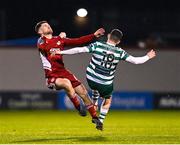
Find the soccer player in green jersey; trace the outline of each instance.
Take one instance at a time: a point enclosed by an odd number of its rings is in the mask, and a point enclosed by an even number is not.
[[[113,88],[113,84],[114,76],[116,69],[116,67],[119,61],[122,60],[135,64],[141,64],[155,57],[156,55],[155,51],[153,50],[149,51],[145,56],[139,57],[134,57],[130,55],[124,50],[121,48],[116,46],[121,42],[123,35],[123,34],[120,30],[116,29],[113,29],[108,36],[107,42],[105,43],[101,42],[97,42],[93,43],[88,46],[80,47],[78,47],[63,51],[57,51],[54,53],[59,54],[72,54],[81,53],[85,52],[92,53],[92,57],[90,62],[87,68],[86,74],[87,80],[89,86],[92,90],[92,98],[96,106],[98,103],[98,98],[102,96],[103,100],[100,109],[99,120],[103,123],[104,120],[109,110],[111,104]]]

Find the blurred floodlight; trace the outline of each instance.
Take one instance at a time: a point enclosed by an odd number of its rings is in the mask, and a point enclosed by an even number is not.
[[[77,15],[80,17],[86,17],[88,13],[86,9],[82,8],[81,8],[77,10]]]

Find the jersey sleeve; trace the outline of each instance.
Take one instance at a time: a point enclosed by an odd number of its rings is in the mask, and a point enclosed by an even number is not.
[[[76,46],[85,44],[90,42],[94,40],[95,36],[94,34],[88,34],[90,35],[83,36],[79,38],[63,38],[64,46]]]
[[[97,45],[96,41],[95,43],[92,43],[86,47],[89,49],[89,53],[93,53],[95,50]]]
[[[142,64],[146,62],[150,59],[147,55],[140,57],[134,57],[130,55],[126,60],[128,62],[135,64]]]
[[[44,41],[43,39],[39,38],[37,42],[37,47],[40,51],[44,51],[45,50]]]
[[[89,49],[85,46],[83,47],[77,47],[70,49],[62,51],[60,51],[60,54],[64,54],[63,55],[65,54],[68,55],[82,53],[89,52]]]
[[[120,53],[120,58],[121,60],[125,60],[130,56],[126,51],[122,49],[122,51]]]

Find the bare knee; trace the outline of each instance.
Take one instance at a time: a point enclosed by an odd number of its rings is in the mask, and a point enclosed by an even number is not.
[[[60,78],[57,78],[59,79],[56,79],[55,83],[57,88],[61,89],[65,89],[66,92],[71,96],[75,94],[74,87],[73,89],[71,82],[67,79],[62,78],[64,79]]]
[[[57,78],[55,82],[55,85],[59,88],[68,88],[72,86],[69,80],[68,79],[58,78]]]

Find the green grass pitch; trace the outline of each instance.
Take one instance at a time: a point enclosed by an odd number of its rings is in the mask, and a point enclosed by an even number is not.
[[[174,143],[180,144],[180,111],[112,111],[111,109],[104,123],[104,131],[99,131],[95,129],[95,125],[91,123],[91,119],[89,115],[86,117],[82,117],[77,114],[77,112],[71,111],[0,111],[0,144],[30,144],[34,143],[39,144],[157,144],[176,144]]]

